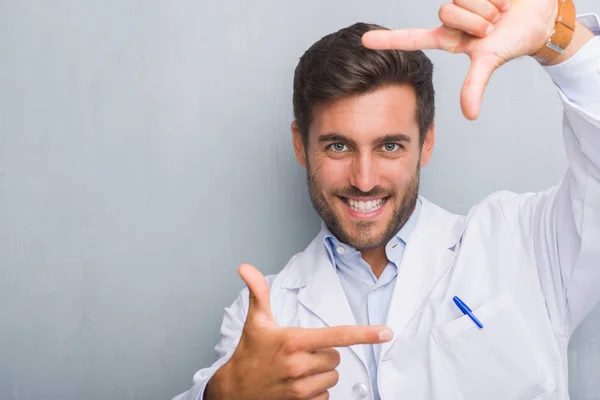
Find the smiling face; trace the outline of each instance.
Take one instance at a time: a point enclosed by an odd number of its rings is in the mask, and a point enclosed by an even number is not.
[[[313,111],[306,146],[296,123],[292,125],[294,145],[298,162],[306,168],[309,191],[313,205],[332,233],[341,241],[359,250],[368,250],[384,246],[400,229],[406,222],[414,209],[418,194],[420,168],[428,163],[433,146],[434,138],[433,125],[428,131],[422,147],[419,140],[419,128],[416,118],[416,99],[414,89],[408,85],[389,85],[364,94],[349,96],[319,105]]]

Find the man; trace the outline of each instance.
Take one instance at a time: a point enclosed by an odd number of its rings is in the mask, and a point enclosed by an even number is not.
[[[600,37],[600,24],[596,16],[588,16],[575,23],[573,4],[555,0],[472,1],[456,0],[440,9],[441,28],[433,30],[382,31],[371,25],[357,24],[322,38],[303,55],[295,72],[293,140],[297,161],[306,168],[310,197],[323,222],[323,229],[305,251],[294,256],[278,275],[265,278],[254,267],[243,264],[238,271],[248,286],[226,312],[217,349],[218,362],[194,375],[195,385],[177,399],[432,399],[495,400],[568,399],[567,346],[571,334],[600,297]],[[418,196],[419,170],[429,162],[434,142],[432,64],[419,49],[432,48],[469,54],[472,64],[460,99],[465,116],[476,119],[485,86],[494,69],[518,56],[533,55],[554,79],[564,105],[564,132],[569,168],[560,183],[544,192],[519,195],[507,192],[495,193],[471,209],[466,217],[452,214]]]

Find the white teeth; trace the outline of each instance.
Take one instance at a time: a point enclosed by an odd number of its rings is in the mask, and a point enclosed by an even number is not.
[[[353,210],[365,213],[373,212],[379,209],[384,203],[384,199],[372,200],[366,201],[357,201],[352,199],[348,199],[348,203]]]

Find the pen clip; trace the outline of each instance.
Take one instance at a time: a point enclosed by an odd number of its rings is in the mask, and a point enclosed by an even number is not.
[[[455,296],[454,295],[453,300],[454,302],[461,311],[462,313],[466,315],[481,329],[483,328],[483,324],[476,318],[472,311],[459,297]]]

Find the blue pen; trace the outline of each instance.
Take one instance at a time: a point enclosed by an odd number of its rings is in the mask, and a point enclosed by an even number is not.
[[[470,318],[479,328],[483,328],[483,324],[473,315],[472,311],[461,299],[456,296],[453,299],[454,302],[462,312]]]

